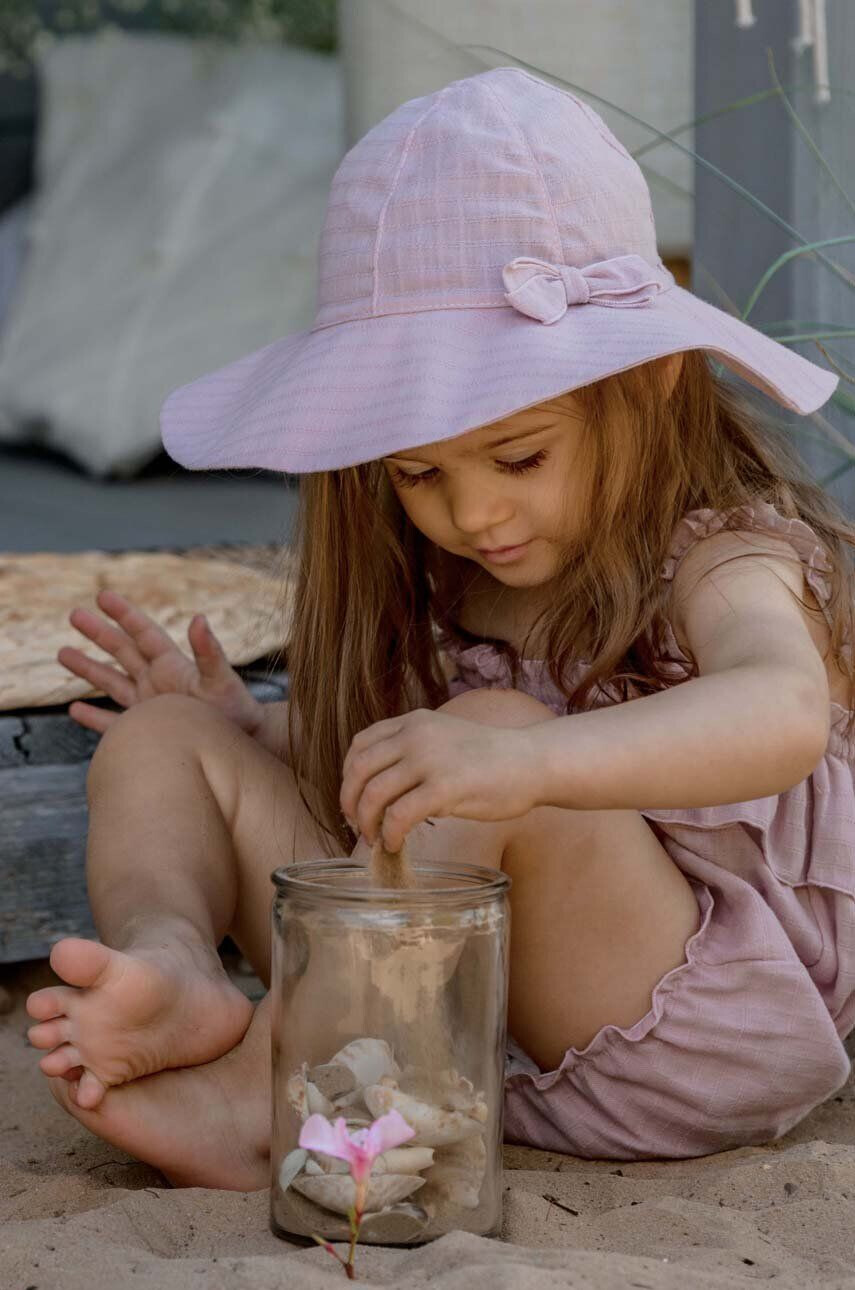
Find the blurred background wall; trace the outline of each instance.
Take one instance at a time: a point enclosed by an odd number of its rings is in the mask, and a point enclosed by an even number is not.
[[[836,0],[534,0],[221,0],[6,0],[0,43],[0,549],[40,549],[70,542],[132,547],[162,535],[170,541],[281,535],[295,491],[269,472],[185,472],[157,450],[156,406],[171,388],[280,336],[312,325],[315,307],[316,249],[329,182],[345,151],[399,103],[491,66],[519,64],[588,100],[639,161],[651,191],[661,252],[682,285],[738,315],[774,258],[802,242],[851,232],[855,208],[845,189],[855,168],[851,105],[844,92],[855,51],[855,5]],[[830,249],[839,269],[809,254],[774,275],[748,320],[787,341],[807,356],[824,362],[808,334],[819,329],[830,359],[852,372],[852,288],[855,246]],[[808,420],[775,409],[818,476],[855,511],[848,384],[838,398]],[[109,412],[96,375],[83,387],[89,360],[110,364],[110,344],[121,345],[120,382],[111,366]],[[215,188],[205,189],[214,136],[233,141]],[[817,41],[805,41],[804,17],[821,13],[827,21],[824,74]],[[253,208],[247,202],[253,157],[259,173],[279,176]],[[109,182],[114,165],[127,168],[120,210]],[[112,159],[107,151],[122,118],[128,139]],[[793,111],[775,95],[770,52]],[[120,322],[114,339],[107,310],[118,300]],[[63,333],[62,300],[75,304]],[[69,172],[76,168],[78,189],[69,201]],[[125,75],[127,94],[108,82]],[[823,74],[832,92],[817,92]]]
[[[603,98],[665,131],[693,116],[694,70],[694,6],[684,0],[645,0],[644,4],[615,0],[528,0],[466,0],[465,5],[456,0],[343,0],[339,25],[346,102],[348,147],[404,100],[434,91],[450,81],[477,73],[487,66],[533,64],[548,81],[551,75],[575,84],[629,150],[651,140],[650,131],[592,96]],[[651,192],[662,258],[689,256],[692,239],[692,161],[674,149],[664,148],[652,154],[643,167]],[[681,141],[692,147],[691,131]]]

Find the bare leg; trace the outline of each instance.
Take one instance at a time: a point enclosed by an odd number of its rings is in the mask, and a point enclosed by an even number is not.
[[[87,786],[91,816],[87,855],[89,897],[101,943],[70,937],[56,944],[51,955],[52,967],[70,986],[45,988],[29,996],[28,1011],[39,1023],[29,1030],[33,1045],[52,1050],[39,1062],[46,1075],[80,1075],[75,1095],[80,1108],[94,1109],[108,1088],[165,1069],[205,1063],[231,1050],[243,1036],[252,1016],[252,1006],[224,973],[215,948],[229,931],[265,981],[269,980],[270,871],[300,855],[319,853],[290,770],[210,706],[182,696],[161,696],[126,712],[103,736],[92,761]]]
[[[81,1109],[73,1099],[71,1084],[61,1077],[47,1080],[55,1100],[93,1133],[157,1168],[176,1186],[199,1186],[248,1191],[270,1186],[271,1097],[270,994],[259,1001],[245,1035],[231,1051],[214,1061],[177,1070],[167,1070],[109,1089],[96,1110]]]
[[[493,824],[449,818],[414,830],[413,848],[422,859],[440,861],[451,848],[474,862],[504,867],[513,875],[510,1024],[515,1036],[544,1069],[555,1065],[568,1045],[582,1046],[603,1023],[631,1024],[647,1010],[654,985],[666,971],[684,961],[684,943],[697,927],[698,908],[689,885],[636,812],[575,812],[545,806],[517,820]],[[50,1080],[55,1097],[91,1130],[162,1169],[178,1185],[259,1188],[269,1185],[270,1095],[269,995],[257,1008],[250,1029],[232,1052],[205,1065],[153,1075],[110,1090],[95,1113],[75,1106],[63,1079]],[[477,691],[459,696],[443,707],[484,723],[513,726],[551,719],[550,711],[528,696],[508,691]],[[256,898],[256,959],[269,961],[267,873],[273,865],[257,856],[238,868],[249,909]]]
[[[583,1048],[604,1024],[631,1025],[648,1011],[655,985],[667,971],[685,962],[685,943],[700,925],[699,907],[689,882],[668,855],[644,818],[634,810],[577,811],[545,805],[516,820],[488,823],[450,818],[438,820],[435,828],[419,826],[419,854],[439,860],[451,850],[475,862],[502,868],[512,879],[509,1020],[510,1032],[544,1071],[556,1068],[569,1046]],[[498,726],[521,726],[556,719],[554,713],[528,694],[505,690],[473,690],[460,695],[443,706],[460,716]]]

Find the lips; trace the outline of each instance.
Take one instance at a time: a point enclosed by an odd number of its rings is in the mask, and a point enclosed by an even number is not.
[[[503,552],[516,549],[518,547],[523,546],[527,543],[521,542],[522,543],[513,544],[499,548],[488,549],[484,548],[479,548],[478,551],[482,554],[499,554]]]

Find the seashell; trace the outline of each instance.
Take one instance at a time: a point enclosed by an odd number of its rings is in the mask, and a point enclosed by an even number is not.
[[[377,1083],[385,1076],[398,1077],[400,1070],[388,1043],[382,1040],[366,1037],[351,1042],[331,1058],[329,1065],[342,1065],[352,1073],[357,1087]]]
[[[277,1216],[284,1230],[290,1232],[296,1230],[302,1235],[308,1237],[313,1233],[322,1233],[329,1241],[339,1241],[350,1240],[349,1220],[343,1216],[335,1215],[320,1207],[301,1195],[292,1185],[277,1207],[279,1212]]]
[[[432,1166],[434,1162],[434,1149],[430,1147],[418,1147],[402,1146],[397,1148],[393,1148],[378,1156],[373,1163],[372,1172],[379,1174],[387,1173],[398,1174],[417,1174]]]
[[[481,1178],[486,1170],[487,1148],[482,1133],[474,1135],[470,1135],[460,1141],[440,1147],[435,1152],[436,1164],[445,1165],[453,1165],[471,1170]]]
[[[310,1200],[325,1208],[345,1215],[355,1205],[356,1186],[350,1175],[330,1174],[322,1176],[311,1176],[304,1174],[295,1178],[291,1186]],[[376,1212],[404,1199],[424,1185],[425,1179],[419,1176],[387,1174],[369,1178],[364,1212]]]
[[[374,1117],[379,1117],[393,1109],[397,1110],[415,1131],[416,1137],[409,1140],[411,1146],[430,1146],[434,1147],[456,1142],[468,1135],[481,1132],[481,1126],[477,1121],[459,1111],[444,1110],[414,1098],[387,1083],[381,1083],[365,1088],[364,1093],[365,1102]]]
[[[288,1078],[285,1087],[285,1095],[288,1103],[296,1113],[301,1121],[305,1121],[309,1115],[306,1088],[306,1081],[303,1073],[299,1072]]]
[[[334,1103],[343,1095],[352,1094],[356,1088],[356,1077],[352,1071],[340,1063],[332,1062],[316,1066],[308,1072],[307,1078],[318,1090],[321,1094]]]
[[[282,1191],[286,1191],[295,1177],[299,1174],[307,1162],[309,1154],[307,1150],[298,1147],[284,1157],[279,1167],[278,1178],[279,1185]]]
[[[331,1102],[312,1084],[308,1082],[306,1076],[307,1066],[304,1062],[300,1071],[292,1075],[288,1080],[285,1087],[286,1098],[289,1104],[304,1122],[310,1114],[317,1113],[330,1117],[336,1111]]]
[[[338,1112],[350,1110],[355,1114],[362,1114],[368,1117],[368,1113],[363,1100],[361,1088],[357,1088],[349,1093],[343,1094],[333,1100],[333,1105]]]
[[[456,1142],[437,1148],[435,1152],[436,1163],[426,1174],[427,1185],[422,1203],[432,1216],[444,1206],[466,1209],[476,1209],[480,1202],[480,1192],[486,1169],[487,1149],[483,1136],[480,1132],[468,1136]]]
[[[476,1119],[482,1124],[486,1122],[488,1109],[482,1093],[476,1093],[474,1086],[470,1080],[462,1076],[454,1069],[442,1072],[440,1077],[442,1092],[441,1102],[444,1107],[462,1111]]]
[[[335,1158],[320,1152],[313,1152],[311,1158],[306,1162],[305,1173],[315,1176],[319,1176],[335,1173],[349,1173],[349,1167],[346,1161]]]
[[[446,1201],[453,1206],[472,1209],[477,1208],[480,1202],[480,1188],[483,1176],[471,1169],[450,1164],[436,1164],[428,1171],[427,1178],[431,1197]]]
[[[334,1115],[335,1108],[332,1104],[320,1091],[313,1083],[306,1081],[306,1097],[308,1108],[310,1114],[318,1113],[328,1117]]]
[[[438,1106],[442,1109],[458,1110],[471,1116],[482,1124],[486,1123],[488,1109],[482,1093],[476,1093],[473,1083],[454,1069],[446,1069],[436,1076],[422,1068],[409,1065],[403,1072],[399,1083],[409,1095]]]
[[[389,1207],[364,1217],[360,1230],[360,1241],[381,1244],[406,1244],[418,1241],[424,1232],[429,1222],[429,1214],[420,1205],[405,1203]]]

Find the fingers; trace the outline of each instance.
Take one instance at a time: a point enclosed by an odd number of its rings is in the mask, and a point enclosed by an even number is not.
[[[128,707],[136,701],[136,686],[128,677],[110,665],[95,660],[73,647],[64,646],[57,653],[57,660],[70,671],[87,680],[97,689],[101,690],[123,706]]]
[[[358,809],[365,787],[373,777],[399,760],[400,756],[400,748],[394,737],[389,737],[355,750],[353,742],[345,759],[339,801],[342,812],[348,820],[361,822]]]
[[[222,647],[212,630],[205,616],[197,613],[193,618],[188,628],[188,640],[192,648],[196,664],[202,676],[212,678],[225,670],[233,671]]]
[[[98,733],[103,733],[121,714],[87,704],[76,700],[69,706],[69,716],[81,725]]]
[[[147,664],[165,652],[180,649],[173,638],[152,619],[118,592],[110,589],[101,589],[96,598],[100,609],[118,622],[121,632],[83,609],[73,611],[74,615],[88,615],[86,633],[108,652],[114,655],[132,677],[146,668]]]
[[[147,662],[135,641],[124,631],[120,630],[89,609],[79,606],[70,611],[69,620],[74,627],[120,663],[130,677],[135,677],[146,668]],[[119,594],[103,590],[98,592],[96,599],[100,609],[114,614],[119,608],[111,598]],[[79,655],[78,661],[87,657],[78,651],[74,651]]]
[[[382,832],[384,843],[393,850],[392,841],[403,838],[396,810],[400,798],[409,794],[421,783],[421,776],[403,762],[398,762],[392,766],[373,775],[362,790],[355,808],[355,818],[362,834],[372,845]]]
[[[421,782],[409,791],[397,797],[385,811],[382,820],[382,834],[384,847],[390,852],[398,853],[408,833],[417,825],[426,820],[429,814],[438,814],[436,801],[428,786]]]

